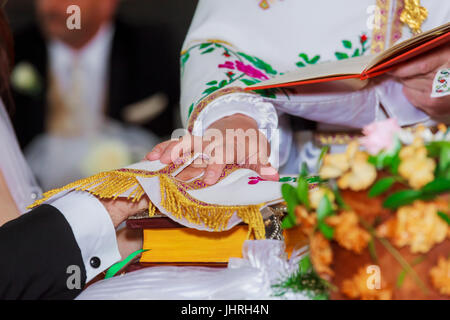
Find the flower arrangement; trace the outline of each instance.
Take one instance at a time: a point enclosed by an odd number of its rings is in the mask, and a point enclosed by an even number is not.
[[[297,185],[283,184],[282,193],[287,205],[288,212],[282,223],[283,229],[296,227],[310,238],[310,252],[311,272],[328,284],[328,297],[334,299],[348,298],[353,299],[450,299],[450,131],[445,125],[439,125],[436,131],[420,126],[414,131],[400,128],[393,119],[370,125],[363,130],[364,137],[349,144],[345,153],[331,154],[323,152],[319,162],[319,186],[311,191],[308,187],[307,172],[302,172],[297,180]],[[292,282],[290,287],[296,289]]]

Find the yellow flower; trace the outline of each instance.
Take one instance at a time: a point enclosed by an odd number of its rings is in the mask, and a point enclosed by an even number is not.
[[[330,268],[333,258],[333,254],[332,249],[328,240],[324,237],[322,233],[317,232],[311,237],[310,244],[310,258],[315,270],[321,277],[330,279],[330,277],[334,276],[334,272]]]
[[[409,245],[412,253],[426,253],[435,245],[445,240],[448,232],[448,226],[446,222],[438,216],[437,212],[441,209],[437,203],[431,202],[415,201],[413,205],[401,207],[397,212],[395,218],[389,220],[377,228],[377,234],[381,237],[386,237],[391,238],[396,246],[401,247]]]
[[[441,294],[450,295],[450,259],[445,259],[444,257],[440,257],[437,265],[430,270],[430,275],[431,281],[433,285]]]
[[[358,142],[353,140],[349,145],[345,153],[339,154],[329,154],[324,157],[323,164],[319,172],[320,177],[324,179],[339,178],[337,182],[339,187],[342,189],[347,189],[349,188],[354,191],[366,190],[376,179],[377,174],[375,166],[374,166],[368,162],[368,154],[358,150]]]
[[[428,183],[434,180],[434,171],[436,167],[436,162],[432,159],[427,157],[427,150],[423,143],[423,139],[416,138],[413,144],[402,148],[399,154],[401,162],[398,169],[399,174],[406,179],[412,188],[418,189],[424,186]]]
[[[365,230],[359,226],[358,217],[355,212],[349,211],[345,211],[338,215],[332,216],[326,219],[326,222],[331,226],[335,227],[334,238],[338,243],[341,247],[359,254],[366,248],[370,239],[370,234]]]
[[[319,206],[320,202],[326,194],[328,198],[334,207],[336,207],[335,202],[334,204],[335,198],[335,196],[333,192],[329,189],[321,186],[322,187],[316,188],[315,188],[309,191],[309,197],[310,207],[313,209],[317,209]]]
[[[390,300],[392,297],[392,289],[382,285],[381,283],[381,288],[373,288],[368,285],[369,276],[372,276],[367,271],[368,265],[359,269],[357,273],[350,279],[345,279],[342,283],[341,288],[341,292],[348,297],[352,299],[371,300]]]

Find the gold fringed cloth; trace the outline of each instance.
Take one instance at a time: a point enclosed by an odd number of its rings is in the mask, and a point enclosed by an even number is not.
[[[36,201],[30,208],[52,201],[72,191],[86,191],[100,198],[108,199],[127,198],[133,201],[139,201],[145,193],[150,199],[149,214],[153,215],[157,210],[179,223],[191,228],[210,231],[225,231],[242,222],[249,224],[249,236],[253,233],[255,239],[265,239],[265,231],[262,217],[260,210],[266,206],[282,202],[281,187],[281,182],[265,181],[252,170],[242,168],[236,164],[226,166],[217,184],[210,186],[203,183],[200,176],[187,182],[177,179],[176,175],[201,155],[197,155],[183,161],[180,165],[165,165],[158,161],[145,161],[120,169],[101,173],[72,183],[60,188],[45,193],[42,199]]]

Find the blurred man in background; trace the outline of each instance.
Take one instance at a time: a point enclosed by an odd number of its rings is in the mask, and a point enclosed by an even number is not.
[[[33,170],[45,190],[97,172],[123,166],[138,160],[162,137],[169,135],[173,128],[173,104],[177,101],[178,89],[177,61],[170,61],[169,35],[162,27],[134,27],[115,17],[120,0],[36,0],[35,4],[39,27],[31,26],[16,34],[16,66],[13,72],[12,81],[17,106],[14,121],[18,137]],[[80,8],[80,29],[69,29],[67,22],[76,11],[67,10],[72,4]],[[67,162],[67,156],[73,160]],[[151,134],[141,128],[146,128]]]

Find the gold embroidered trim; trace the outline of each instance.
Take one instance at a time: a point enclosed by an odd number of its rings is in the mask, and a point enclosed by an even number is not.
[[[376,54],[381,52],[385,49],[387,29],[388,29],[388,19],[391,0],[377,0],[376,3],[375,18],[375,22],[373,27],[371,47],[371,53]]]
[[[395,12],[393,20],[391,26],[391,33],[389,43],[390,41],[389,47],[393,46],[402,36],[402,32],[403,24],[401,20],[400,19],[401,13],[403,12],[404,6],[404,0],[396,0]]]
[[[189,41],[191,42],[187,45],[187,49],[182,50],[180,53],[180,55],[184,55],[185,54],[193,47],[197,44],[197,45],[203,43],[214,43],[223,44],[229,46],[233,48],[237,48],[229,42],[225,41],[226,40],[214,39],[207,39],[205,40],[197,40]]]
[[[216,231],[221,231],[228,225],[228,221],[235,212],[240,219],[249,225],[249,238],[252,232],[253,232],[256,239],[265,239],[265,229],[260,209],[263,205],[224,206],[205,203],[196,199],[189,195],[183,184],[170,176],[165,172],[173,171],[174,167],[169,166],[157,172],[128,169],[122,169],[100,173],[91,177],[79,180],[63,187],[46,192],[43,197],[30,206],[29,209],[39,206],[60,192],[72,190],[83,191],[88,192],[102,199],[116,199],[126,192],[130,192],[127,198],[135,203],[140,200],[145,193],[142,187],[138,182],[137,177],[150,177],[159,176],[161,195],[161,206],[177,218],[185,218],[188,222],[196,224],[202,224]],[[156,213],[156,207],[149,201],[149,215],[152,216]],[[236,166],[231,166],[224,176],[236,169]],[[202,187],[197,186],[198,190]]]
[[[253,93],[245,90],[241,87],[229,87],[212,93],[199,102],[192,112],[189,118],[187,127],[188,131],[192,133],[192,132],[195,122],[199,115],[201,111],[202,111],[213,101],[225,95],[233,93],[244,93],[251,94]]]
[[[400,19],[403,23],[407,24],[411,30],[413,34],[417,34],[421,32],[421,26],[423,22],[427,19],[428,15],[428,10],[420,5],[420,0],[404,0],[404,9],[401,14]]]

